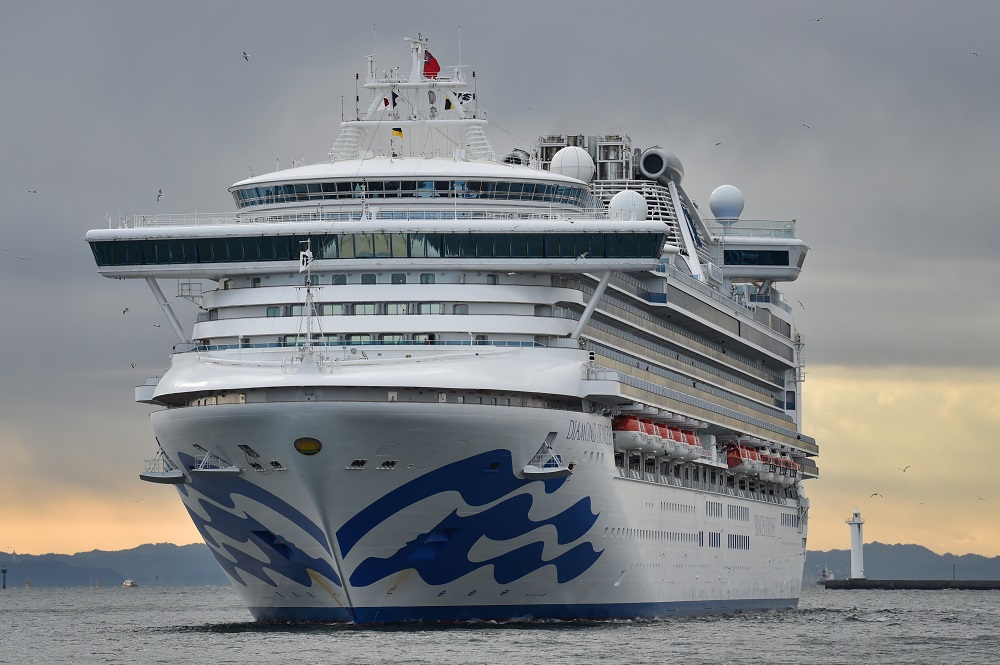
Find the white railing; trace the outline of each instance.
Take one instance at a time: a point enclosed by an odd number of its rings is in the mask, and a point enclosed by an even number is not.
[[[795,226],[796,220],[781,221],[767,220],[739,220],[735,222],[723,224],[718,220],[704,219],[705,224],[710,233],[717,236],[779,238],[795,238]]]
[[[586,219],[605,220],[609,218],[605,209],[593,208],[529,210],[522,208],[516,210],[506,207],[472,207],[464,205],[457,207],[412,210],[393,210],[377,209],[357,210],[349,212],[303,212],[283,214],[253,215],[230,213],[161,214],[153,215],[136,215],[124,222],[124,227],[141,228],[199,226],[307,222],[323,222],[377,220],[424,221],[457,220],[549,220]]]

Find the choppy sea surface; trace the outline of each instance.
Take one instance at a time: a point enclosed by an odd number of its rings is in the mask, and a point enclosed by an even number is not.
[[[686,665],[772,663],[831,664],[852,663],[961,664],[1000,663],[1000,591],[834,591],[816,587],[804,588],[798,609],[658,621],[491,623],[364,628],[328,625],[257,625],[229,587],[149,587],[132,588],[10,588],[0,592],[0,663],[352,663],[476,664],[527,663],[682,663]]]

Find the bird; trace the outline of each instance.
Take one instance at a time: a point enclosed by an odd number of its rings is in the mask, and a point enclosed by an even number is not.
[[[882,495],[876,492],[877,493],[872,493],[870,496],[870,498],[872,498],[876,496],[882,497]]]
[[[128,311],[129,313],[129,309],[130,308],[126,307],[122,310],[122,315],[125,315]]]
[[[28,193],[37,194],[38,190],[36,189],[32,189],[34,190],[28,190]]]
[[[799,300],[797,301],[800,306],[800,307],[804,309],[804,305],[801,300]]]
[[[828,17],[823,16],[821,17],[810,19],[810,21],[814,22],[818,22],[823,20]]]
[[[21,260],[30,260],[30,258],[29,257],[19,256],[18,255],[18,259]]]
[[[985,501],[987,500],[977,495],[977,499],[979,499],[981,501]]]
[[[980,57],[978,53],[975,51],[971,51],[972,54],[978,58],[979,57]]]
[[[903,471],[901,472],[906,472],[907,469],[912,465],[908,465],[904,467],[899,467],[899,470]]]
[[[801,125],[808,129],[810,128],[810,125],[804,122],[801,123]]]
[[[246,51],[243,51],[242,55],[247,62],[249,62],[249,57]]]
[[[158,327],[156,328],[162,327],[161,324],[153,324],[153,327]]]
[[[157,201],[158,201],[162,198],[163,194],[162,189],[159,189],[157,197]]]
[[[716,141],[715,146],[717,146],[721,145],[721,142],[717,142]]]
[[[132,369],[136,368],[137,364],[135,362],[131,362],[133,363],[130,363]]]

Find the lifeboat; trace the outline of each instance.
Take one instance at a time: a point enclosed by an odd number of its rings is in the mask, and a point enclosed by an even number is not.
[[[644,443],[640,450],[643,453],[660,455],[662,452],[662,441],[656,424],[649,420],[641,420],[641,424],[646,434],[646,438]]]
[[[703,451],[700,442],[694,432],[689,430],[682,431],[683,440],[687,448],[684,452],[683,460],[690,461],[700,458]]]
[[[673,457],[676,446],[675,442],[671,439],[669,429],[666,424],[656,424],[661,441],[661,455],[668,457]]]
[[[618,416],[613,419],[612,423],[614,447],[617,452],[638,452],[645,445],[646,435],[645,430],[637,416]]]
[[[672,427],[668,427],[668,433],[670,441],[670,449],[668,456],[674,459],[684,459],[684,457],[687,452],[687,446],[682,433],[678,428]]]
[[[761,467],[758,453],[753,449],[747,448],[738,445],[730,448],[727,454],[727,463],[731,472],[755,476],[759,475]]]

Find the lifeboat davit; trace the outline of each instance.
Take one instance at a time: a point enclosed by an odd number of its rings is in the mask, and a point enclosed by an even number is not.
[[[775,482],[780,475],[777,471],[777,468],[772,457],[769,452],[763,451],[759,454],[761,465],[760,479],[766,482]]]
[[[618,416],[613,419],[612,425],[614,445],[616,452],[638,452],[645,445],[646,435],[645,430],[637,416]]]
[[[646,434],[646,438],[641,450],[642,453],[661,455],[662,453],[662,441],[656,424],[649,420],[642,420],[641,423]]]

